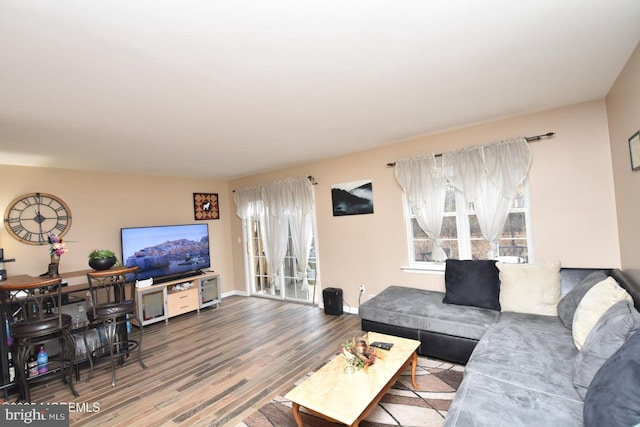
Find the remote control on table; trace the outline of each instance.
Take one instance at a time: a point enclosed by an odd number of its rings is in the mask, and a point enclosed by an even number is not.
[[[392,348],[393,344],[394,343],[380,342],[374,342],[369,345],[372,347],[379,348],[385,350],[389,350]]]

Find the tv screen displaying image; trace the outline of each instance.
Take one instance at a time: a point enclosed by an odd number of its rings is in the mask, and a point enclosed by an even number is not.
[[[122,263],[127,267],[138,266],[138,280],[153,278],[156,282],[164,279],[200,274],[202,269],[210,268],[209,237],[208,224],[194,224],[122,228],[121,232],[122,252]]]

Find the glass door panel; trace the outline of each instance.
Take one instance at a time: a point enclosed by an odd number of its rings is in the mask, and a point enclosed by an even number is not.
[[[161,288],[151,288],[139,292],[139,315],[143,325],[149,324],[167,319],[167,311],[165,306],[166,296],[166,287],[162,286]]]
[[[272,276],[264,252],[264,245],[258,220],[247,221],[248,240],[250,244],[249,251],[250,255],[248,261],[250,271],[251,295],[272,297],[301,302],[315,302],[316,291],[317,264],[315,250],[315,238],[313,241],[308,263],[304,271],[297,264],[295,253],[293,247],[291,236],[289,235],[286,255],[277,275]],[[305,284],[305,274],[308,280]]]
[[[200,308],[206,307],[219,304],[221,302],[219,276],[217,275],[210,278],[204,278],[199,280],[200,300]]]

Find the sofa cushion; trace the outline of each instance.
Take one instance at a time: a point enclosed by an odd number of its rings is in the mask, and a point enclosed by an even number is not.
[[[588,388],[594,376],[608,358],[612,356],[640,327],[640,313],[633,307],[631,303],[625,300],[617,303],[610,307],[600,318],[589,334],[582,348],[574,360],[573,381],[579,395],[584,399]]]
[[[445,296],[443,300],[444,303],[479,307],[500,311],[499,295],[500,287],[499,272],[495,265],[496,261],[492,260],[463,260],[447,259],[445,271]]]
[[[557,308],[558,314],[564,326],[570,329],[572,328],[574,314],[577,307],[583,297],[593,286],[606,278],[607,276],[603,271],[597,271],[590,274],[583,279],[564,296],[560,301]]]
[[[474,350],[466,366],[466,371],[471,371],[494,377],[500,380],[543,393],[553,394],[582,402],[573,385],[573,362],[578,352],[572,342],[571,331],[565,328],[557,316],[536,315],[511,312],[502,312],[497,322],[489,328]]]
[[[541,426],[583,427],[582,419],[583,405],[582,401],[578,398],[573,399],[569,397],[543,392],[487,375],[475,372],[465,372],[463,380],[458,389],[444,421],[443,427],[496,426],[510,427]]]
[[[583,403],[573,385],[571,364],[566,361],[574,359],[577,351],[572,342],[571,333],[561,322],[558,317],[510,312],[502,312],[497,322],[489,328],[476,347],[466,367],[463,380],[449,409],[444,423],[444,427],[491,426],[582,426]]]
[[[611,306],[620,301],[627,300],[633,303],[631,296],[621,287],[617,283],[611,276],[596,284],[587,292],[580,302],[574,314],[572,329],[573,339],[576,346],[580,351],[587,337],[599,319]]]
[[[501,284],[499,301],[503,312],[507,311],[534,314],[556,316],[558,303],[561,297],[561,290],[560,261],[550,263],[540,264],[509,264],[500,262],[496,263]]]
[[[361,304],[359,308],[359,315],[362,319],[402,327],[479,340],[491,324],[495,322],[500,313],[496,311],[481,308],[448,304],[443,303],[444,292],[440,292],[400,286],[389,286],[374,297]]]
[[[584,425],[588,427],[597,426],[622,427],[635,426],[640,423],[640,377],[640,332],[630,337],[617,352],[605,362],[601,369],[596,374],[587,391],[584,403]]]

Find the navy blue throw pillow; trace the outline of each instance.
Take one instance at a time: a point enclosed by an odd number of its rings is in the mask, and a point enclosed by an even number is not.
[[[583,412],[585,427],[597,426],[620,427],[637,426],[640,422],[640,331],[628,339],[625,344],[605,362],[595,375],[586,393]]]
[[[444,303],[479,307],[500,311],[499,295],[500,287],[499,272],[496,266],[496,260],[462,260],[446,259],[445,278],[445,296],[443,300]]]

